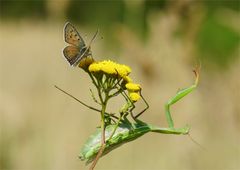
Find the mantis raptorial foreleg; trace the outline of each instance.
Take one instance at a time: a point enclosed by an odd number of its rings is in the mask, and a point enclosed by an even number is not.
[[[199,79],[199,72],[197,69],[193,71],[195,75],[196,79],[195,78],[195,83],[191,86],[187,88],[181,90],[177,92],[177,94],[166,103],[165,107],[165,111],[166,117],[168,124],[169,128],[174,128],[174,124],[170,111],[170,106],[172,105],[190,93],[197,87]]]
[[[135,120],[146,111],[149,107],[149,105],[143,96],[141,92],[141,89],[140,91],[140,95],[146,105],[146,107],[139,113],[135,116]]]
[[[114,127],[114,128],[109,138],[107,139],[110,140],[112,138],[115,133],[117,128],[118,128],[120,121],[121,123],[122,117],[123,117],[127,114],[123,113],[121,115],[121,112],[118,120]]]
[[[127,103],[125,103],[125,104],[122,108],[120,112],[125,112],[128,114],[125,114],[125,117],[130,113],[131,116],[136,122],[137,118],[138,117],[143,113],[149,108],[149,106],[144,97],[142,96],[141,91],[140,89],[140,95],[146,105],[146,107],[139,113],[135,116],[134,117],[133,110],[135,109],[135,105],[129,97],[121,86],[120,84],[119,87],[120,88],[119,91],[121,90],[121,94],[125,99]]]

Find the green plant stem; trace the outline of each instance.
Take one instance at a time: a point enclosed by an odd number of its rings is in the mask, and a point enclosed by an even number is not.
[[[122,116],[121,114],[113,130],[111,135],[110,136],[108,140],[112,140],[111,139],[115,133],[122,118]]]
[[[90,170],[93,170],[102,154],[104,150],[106,145],[105,134],[105,113],[107,105],[108,99],[109,101],[109,96],[108,92],[105,92],[105,99],[103,103],[102,101],[101,119],[101,146],[99,151],[90,168]],[[100,92],[100,88],[97,88],[98,90],[99,97],[101,97],[100,100],[103,101],[102,96]]]
[[[102,99],[99,83],[100,85],[99,81],[96,82],[92,74],[88,71],[89,72],[87,72],[92,80],[93,83],[97,89],[99,98],[101,103],[103,103],[103,99]]]
[[[90,168],[90,170],[93,170],[102,154],[104,150],[106,145],[105,138],[105,114],[104,114],[106,109],[106,105],[105,101],[102,105],[101,118],[101,131],[102,129],[101,134],[101,145],[100,150],[99,150],[97,155],[92,164]]]
[[[88,70],[87,72],[89,75],[93,83],[96,87],[97,89],[97,84],[94,78],[90,72]]]

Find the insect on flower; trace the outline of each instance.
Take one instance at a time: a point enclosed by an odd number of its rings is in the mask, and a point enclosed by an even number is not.
[[[90,90],[93,101],[100,105],[100,108],[96,108],[88,105],[56,86],[55,87],[72,98],[79,102],[83,105],[99,113],[101,118],[101,125],[97,128],[95,133],[92,134],[86,142],[81,150],[79,157],[81,160],[85,160],[87,164],[93,162],[90,169],[94,169],[100,157],[108,153],[118,147],[128,142],[132,141],[149,132],[153,132],[167,134],[180,134],[185,135],[189,133],[190,126],[186,126],[181,128],[175,128],[169,107],[190,93],[198,86],[199,73],[198,69],[194,72],[196,77],[195,83],[189,87],[178,91],[176,95],[168,101],[165,107],[165,111],[168,127],[164,127],[164,128],[149,124],[139,119],[139,117],[150,107],[142,94],[142,89],[140,85],[133,82],[130,76],[131,68],[125,65],[108,60],[97,62],[92,59],[88,64],[81,67],[81,61],[86,59],[91,56],[90,45],[86,46],[82,38],[75,28],[69,23],[67,23],[64,28],[65,41],[71,45],[64,48],[63,52],[65,57],[70,64],[74,66],[78,65],[79,67],[83,68],[90,78],[97,91],[97,96],[96,98],[92,90]],[[108,113],[107,108],[108,104],[111,99],[118,96],[124,97],[124,101],[123,105],[118,112],[112,113]],[[146,106],[140,113],[134,113],[135,105],[139,100],[142,100]],[[96,32],[92,40],[96,37]]]
[[[157,133],[168,134],[185,135],[189,133],[190,127],[187,125],[181,128],[175,128],[172,117],[170,111],[170,106],[172,105],[190,93],[196,88],[198,83],[199,75],[198,71],[195,71],[196,79],[194,84],[189,87],[179,91],[176,95],[167,102],[165,106],[165,110],[166,118],[169,126],[164,128],[149,124],[138,119],[135,119],[135,122],[131,122],[126,116],[122,119],[118,125],[113,124],[106,126],[105,133],[106,139],[106,145],[104,151],[102,155],[104,155],[117,148],[124,144],[134,140],[140,137],[149,132],[153,132]],[[96,156],[100,148],[100,142],[101,136],[100,129],[98,128],[89,138],[86,142],[81,150],[79,157],[82,160],[86,160],[86,164],[91,163]],[[136,116],[134,117],[139,117],[141,113]]]
[[[83,58],[85,58],[92,55],[90,48],[90,46],[93,40],[96,38],[98,31],[98,29],[88,46],[86,46],[85,42],[76,29],[71,23],[67,22],[64,27],[64,39],[66,43],[71,44],[64,48],[63,52],[64,56],[67,60],[71,66],[77,66]]]

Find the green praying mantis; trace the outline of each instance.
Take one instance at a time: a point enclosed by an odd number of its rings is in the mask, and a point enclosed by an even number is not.
[[[160,127],[144,122],[139,119],[140,115],[147,110],[149,106],[146,101],[140,92],[142,98],[146,105],[146,108],[135,116],[133,114],[134,104],[125,94],[124,96],[127,102],[124,106],[119,112],[120,116],[119,117],[112,114],[106,112],[106,106],[101,110],[88,105],[84,103],[70,94],[56,86],[55,87],[67,95],[79,102],[83,105],[95,111],[103,113],[102,120],[103,126],[97,128],[95,132],[90,136],[82,148],[79,155],[79,159],[86,161],[86,164],[93,162],[90,169],[94,169],[97,162],[100,157],[105,155],[111,151],[122,145],[126,143],[134,140],[140,137],[149,132],[153,132],[157,133],[168,134],[185,135],[189,134],[190,126],[187,125],[181,128],[175,128],[173,120],[171,115],[170,108],[171,106],[193,91],[197,87],[199,80],[199,71],[197,68],[194,72],[195,76],[195,80],[194,84],[189,87],[179,90],[174,97],[171,98],[165,105],[165,113],[168,127]],[[133,121],[130,120],[128,115],[131,115],[131,118],[133,118]],[[103,137],[104,132],[104,146],[102,142]],[[123,92],[124,90],[119,89]]]
[[[95,97],[92,91],[91,92],[94,101],[102,107],[99,109],[88,105],[78,99],[60,88],[56,86],[55,87],[88,108],[100,113],[101,117],[101,126],[96,129],[96,132],[92,134],[86,142],[81,150],[79,157],[82,160],[86,160],[86,164],[93,162],[89,169],[93,170],[96,165],[100,157],[108,153],[121,145],[136,139],[149,132],[153,132],[167,134],[180,134],[185,135],[189,133],[190,127],[187,125],[181,128],[175,128],[173,120],[170,111],[170,106],[177,102],[190,93],[197,87],[199,78],[199,69],[194,70],[196,79],[193,85],[187,88],[178,91],[176,95],[167,102],[165,106],[165,111],[168,127],[164,128],[149,124],[139,119],[139,117],[150,107],[142,94],[140,85],[133,83],[131,79],[128,75],[130,74],[131,70],[128,66],[119,64],[108,60],[101,62],[95,62],[90,49],[90,45],[97,35],[98,31],[97,31],[87,47],[83,39],[73,25],[67,22],[64,27],[64,40],[68,45],[64,48],[63,53],[64,57],[71,66],[77,66],[83,69],[90,77],[97,91],[98,98]],[[126,102],[120,110],[118,114],[108,113],[107,108],[108,101],[112,98],[117,96],[122,95]],[[142,111],[137,114],[134,114],[135,104],[133,104],[141,98],[146,106]],[[128,90],[128,94],[124,92]]]

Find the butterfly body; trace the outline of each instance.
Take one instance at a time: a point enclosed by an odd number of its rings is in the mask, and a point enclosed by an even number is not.
[[[77,66],[83,58],[85,58],[92,55],[91,54],[90,46],[86,46],[85,42],[76,29],[71,23],[67,22],[64,27],[64,38],[65,42],[69,44],[68,46],[64,48],[63,52],[64,56],[67,60],[71,66]]]

